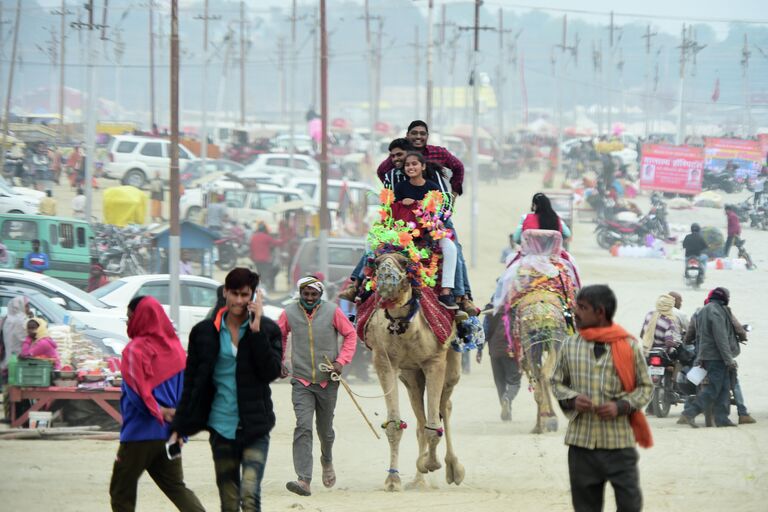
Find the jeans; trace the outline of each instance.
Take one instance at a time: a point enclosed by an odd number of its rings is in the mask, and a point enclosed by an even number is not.
[[[694,400],[686,403],[683,414],[691,419],[712,407],[713,407],[714,419],[716,425],[723,425],[729,423],[728,413],[731,387],[730,372],[723,361],[704,361],[704,367],[707,371],[708,385],[701,388]]]
[[[731,386],[736,404],[737,410],[739,416],[748,416],[749,414],[747,408],[745,404],[743,395],[738,378],[737,370],[730,371],[730,380]]]
[[[241,508],[245,512],[261,512],[260,491],[269,447],[270,435],[266,434],[245,445],[242,429],[238,428],[235,440],[227,439],[213,430],[209,440],[211,447],[222,512],[239,512]]]
[[[588,449],[570,445],[568,455],[568,462],[571,488],[572,504],[575,512],[603,512],[604,490],[606,482],[610,482],[614,491],[617,512],[638,512],[642,510],[642,495],[639,481],[638,460],[639,456],[636,448],[612,449]]]
[[[133,512],[136,508],[138,480],[146,470],[160,489],[171,501],[178,510],[204,512],[204,508],[193,492],[185,486],[183,477],[182,458],[169,460],[166,453],[165,440],[150,440],[146,441],[122,442],[119,447],[114,464],[109,490],[112,510],[118,512]]]

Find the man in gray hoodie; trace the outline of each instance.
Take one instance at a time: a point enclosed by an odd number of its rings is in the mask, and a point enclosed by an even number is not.
[[[737,426],[728,417],[729,396],[731,385],[731,372],[737,368],[735,358],[741,353],[735,328],[727,308],[730,297],[728,289],[719,287],[711,290],[704,307],[695,314],[695,329],[698,340],[698,346],[696,364],[702,366],[707,372],[709,384],[701,389],[694,400],[687,402],[678,423],[687,424],[694,428],[698,428],[695,422],[695,417],[713,406],[715,425],[719,427]]]

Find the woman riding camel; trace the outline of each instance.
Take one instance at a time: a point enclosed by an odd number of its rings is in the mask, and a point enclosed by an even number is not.
[[[416,220],[413,211],[414,206],[418,201],[422,201],[430,191],[440,191],[439,186],[433,181],[426,179],[427,171],[427,166],[423,155],[418,152],[409,152],[405,158],[404,171],[409,180],[395,184],[394,193],[395,202],[392,211],[395,220],[402,220],[406,222],[412,222]],[[456,244],[449,238],[443,237],[438,240],[443,257],[441,285],[442,287],[438,299],[446,309],[458,309],[453,292],[458,254]]]
[[[571,231],[567,225],[552,208],[549,198],[544,193],[536,193],[533,197],[532,201],[531,212],[522,216],[519,224],[513,235],[515,242],[519,244],[521,242],[522,232],[528,229],[539,229],[559,231],[562,235],[564,241],[571,237]]]

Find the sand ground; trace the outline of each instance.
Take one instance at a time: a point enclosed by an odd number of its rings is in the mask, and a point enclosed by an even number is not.
[[[285,482],[294,478],[291,453],[293,417],[289,385],[283,381],[272,386],[278,422],[274,430],[263,488],[263,510],[376,511],[460,510],[465,511],[558,511],[571,509],[564,439],[565,421],[560,415],[560,432],[536,436],[528,433],[534,423],[535,407],[532,394],[523,389],[513,404],[513,422],[502,424],[487,358],[463,377],[454,395],[454,444],[467,473],[460,487],[446,485],[442,470],[430,475],[431,489],[388,493],[382,490],[388,464],[388,443],[374,438],[347,396],[340,396],[336,417],[336,442],[334,456],[338,477],[337,487],[329,491],[320,486],[318,457],[313,497],[300,498],[284,490]],[[758,271],[710,271],[706,287],[721,285],[731,288],[734,313],[755,328],[739,359],[741,383],[750,411],[759,423],[732,429],[692,429],[674,424],[682,408],[676,405],[667,419],[649,418],[656,442],[651,450],[641,450],[640,469],[646,510],[735,511],[768,511],[768,392],[760,383],[768,356],[764,311],[768,278],[768,233],[744,230]],[[0,511],[101,511],[109,509],[108,485],[117,442],[95,441],[0,441]],[[590,224],[576,223],[572,250],[578,260],[584,283],[609,283],[620,298],[617,320],[633,333],[639,331],[644,316],[660,293],[674,289],[683,292],[683,310],[690,315],[702,302],[706,291],[685,290],[680,278],[682,261],[614,258],[596,245]],[[497,260],[509,234],[540,185],[540,175],[525,174],[516,180],[481,185],[479,259],[470,272],[478,302],[489,296],[502,267]],[[186,481],[210,511],[219,507],[207,436],[199,435],[183,449]],[[139,510],[150,511],[174,509],[146,475],[139,483]],[[671,211],[671,223],[685,225],[695,220],[707,225],[726,226],[722,210]],[[407,429],[401,447],[401,474],[405,482],[414,476],[416,443],[414,429]],[[469,197],[459,200],[458,230],[469,254]],[[384,399],[361,399],[363,408],[376,425],[385,417]],[[381,395],[378,385],[349,381],[355,390],[364,395]],[[411,424],[415,422],[401,388],[402,417]],[[69,201],[62,190],[60,212],[67,213]],[[607,490],[608,510],[613,509],[611,490]]]

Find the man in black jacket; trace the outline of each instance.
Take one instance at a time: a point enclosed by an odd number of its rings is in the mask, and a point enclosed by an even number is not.
[[[270,438],[269,434],[275,423],[269,383],[280,376],[282,356],[281,332],[276,323],[262,315],[263,309],[260,293],[252,300],[259,281],[259,275],[246,268],[236,268],[227,275],[224,286],[225,307],[212,319],[202,321],[195,326],[189,336],[187,364],[184,376],[184,389],[172,423],[172,442],[206,429],[209,433],[222,511],[261,511],[260,487],[264,472]]]

